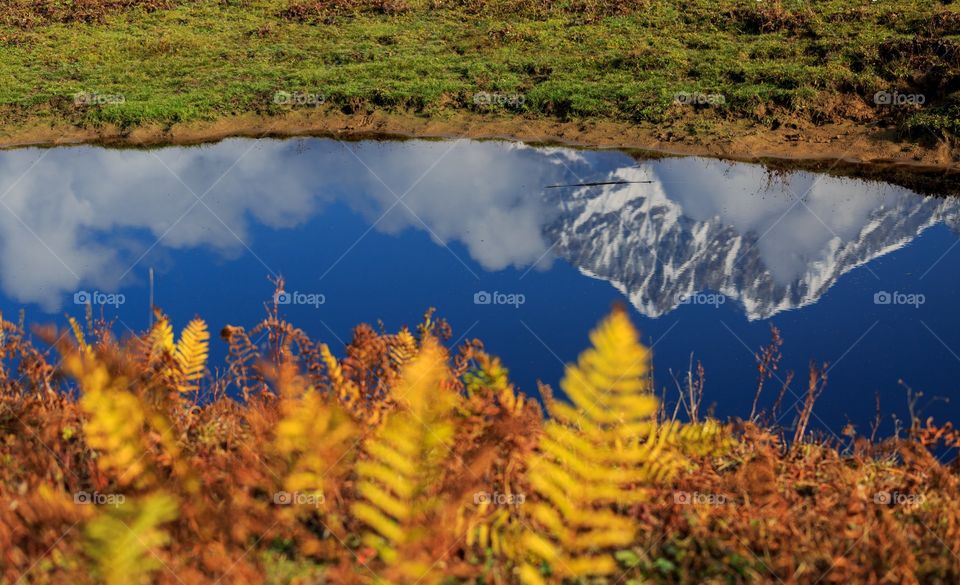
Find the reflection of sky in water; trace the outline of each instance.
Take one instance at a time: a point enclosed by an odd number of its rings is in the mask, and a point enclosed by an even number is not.
[[[423,230],[441,242],[460,241],[483,269],[496,270],[548,261],[550,245],[542,226],[559,212],[539,196],[544,185],[595,179],[652,180],[656,183],[606,186],[596,201],[615,213],[625,201],[655,192],[675,202],[683,215],[697,222],[716,218],[743,234],[762,234],[755,247],[777,283],[786,283],[802,275],[811,263],[822,258],[834,239],[855,239],[873,211],[893,198],[914,197],[897,190],[799,173],[762,191],[766,178],[761,167],[691,159],[669,159],[640,168],[623,154],[585,154],[559,149],[540,150],[492,143],[360,143],[352,145],[357,157],[335,142],[311,142],[309,150],[298,154],[296,142],[231,140],[212,147],[150,151],[131,151],[84,148],[10,151],[0,156],[0,175],[11,181],[36,164],[2,199],[11,212],[0,216],[2,244],[0,275],[4,291],[14,299],[54,310],[80,286],[115,289],[131,268],[159,237],[159,248],[209,247],[228,257],[243,254],[251,243],[250,224],[287,228],[304,224],[335,199],[343,202],[375,224],[374,229],[391,235],[410,227]],[[791,193],[808,193],[801,205]]]
[[[916,234],[942,222],[955,227],[960,211],[954,201],[923,199],[902,189],[800,173],[770,181],[762,167],[696,159],[668,159],[638,163],[623,154],[470,142],[340,143],[332,141],[229,140],[212,146],[139,151],[87,147],[0,152],[0,271],[4,311],[26,304],[46,312],[77,311],[71,301],[76,290],[124,291],[139,304],[116,313],[136,329],[146,314],[144,286],[148,266],[158,269],[162,305],[173,313],[204,314],[214,327],[253,319],[268,287],[263,275],[281,273],[303,290],[322,290],[331,301],[321,326],[307,327],[313,334],[348,336],[350,324],[379,318],[407,321],[431,304],[454,321],[456,332],[484,338],[512,364],[522,387],[530,389],[538,375],[555,384],[559,357],[568,361],[583,347],[587,329],[619,295],[606,282],[614,284],[649,320],[638,319],[649,343],[657,341],[658,368],[684,368],[691,348],[714,360],[707,368],[715,389],[753,386],[749,351],[767,339],[765,318],[778,315],[801,371],[808,357],[846,361],[849,387],[861,385],[870,405],[836,405],[872,415],[874,389],[889,391],[899,375],[947,387],[927,390],[951,390],[946,371],[932,375],[929,354],[958,366],[944,346],[954,344],[953,309],[933,301],[957,289],[956,264],[949,253],[925,279],[919,278],[957,239],[943,226],[916,240]],[[917,359],[894,359],[876,379],[855,373],[884,354],[871,340],[881,332],[914,342]],[[921,310],[885,312],[868,301],[877,290],[924,291],[930,301]],[[484,289],[525,293],[529,306],[513,309],[472,305],[472,293]],[[716,289],[740,301],[720,307],[678,306],[677,294]],[[548,185],[613,180],[653,182],[544,190]],[[918,324],[921,320],[938,331],[936,338]],[[866,330],[873,332],[850,348]]]
[[[529,150],[482,146],[459,147],[443,157],[450,145],[438,142],[415,145],[363,143],[351,146],[363,162],[335,143],[315,143],[312,150],[296,156],[296,142],[227,141],[214,147],[149,151],[130,151],[81,148],[9,151],[0,155],[0,175],[10,183],[36,163],[36,167],[16,183],[3,200],[12,212],[0,216],[0,236],[3,240],[0,274],[4,291],[17,301],[38,303],[53,311],[81,285],[113,289],[158,237],[163,248],[211,247],[227,257],[243,253],[250,240],[251,223],[283,229],[303,224],[330,202],[338,199],[376,223],[375,230],[393,234],[409,227],[426,230],[441,241],[457,240],[466,245],[471,257],[487,270],[526,266],[542,257],[548,246],[539,229],[547,211],[536,198],[540,186],[563,176],[561,165]],[[576,161],[578,156],[562,151],[553,159]]]

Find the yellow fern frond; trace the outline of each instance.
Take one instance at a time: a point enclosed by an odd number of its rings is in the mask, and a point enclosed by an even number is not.
[[[704,457],[715,457],[722,456],[728,453],[736,443],[728,427],[723,425],[714,419],[709,418],[701,423],[692,423],[681,426],[677,434],[677,446],[685,455]]]
[[[171,352],[175,350],[173,329],[168,317],[158,314],[158,317],[149,331],[148,338],[150,345],[151,354],[156,355],[166,351]]]
[[[528,585],[544,583],[545,579],[536,567],[543,563],[550,565],[554,580],[573,579],[597,575],[609,575],[617,569],[609,550],[631,544],[637,527],[631,517],[620,513],[620,507],[641,501],[646,497],[642,485],[668,478],[682,466],[683,458],[672,450],[674,433],[656,426],[658,402],[649,390],[650,353],[639,341],[638,335],[623,310],[615,310],[590,336],[593,347],[582,353],[576,365],[567,366],[561,386],[573,405],[550,400],[547,405],[553,417],[545,425],[539,453],[530,463],[528,480],[540,500],[525,510],[532,528],[519,538],[519,547],[524,553],[519,574],[522,581]]]
[[[457,525],[457,533],[465,535],[464,541],[467,549],[478,549],[484,553],[497,557],[511,559],[515,558],[516,553],[513,545],[516,538],[517,531],[523,527],[516,521],[512,508],[495,506],[489,501],[484,501],[473,506],[466,506],[461,508],[458,514]]]
[[[360,397],[360,393],[356,385],[344,377],[342,368],[339,362],[332,354],[327,344],[320,343],[320,350],[321,358],[326,366],[331,385],[342,405],[350,412],[356,413],[359,405]]]
[[[169,495],[158,493],[136,502],[127,501],[116,506],[104,506],[86,526],[85,533],[86,538],[85,552],[93,560],[98,581],[110,585],[143,584],[150,582],[150,574],[162,566],[162,562],[157,555],[157,550],[169,542],[169,536],[160,526],[175,519],[177,515],[177,501]]]
[[[389,343],[389,356],[392,364],[397,368],[401,368],[412,360],[416,355],[418,350],[416,340],[407,327],[403,327],[396,335],[390,336]]]
[[[201,318],[194,318],[183,330],[175,348],[175,356],[179,371],[176,376],[179,392],[189,392],[199,390],[199,381],[204,375],[209,349],[209,334],[206,323]]]
[[[522,412],[524,407],[524,398],[518,395],[513,385],[509,382],[508,371],[503,365],[500,359],[481,351],[476,354],[477,367],[475,371],[469,372],[464,376],[465,385],[468,396],[472,396],[481,392],[492,392],[504,409],[513,414],[518,414]]]
[[[88,444],[101,452],[97,460],[98,466],[105,472],[115,476],[120,485],[126,485],[134,482],[141,477],[147,466],[143,456],[147,449],[144,440],[144,426],[147,418],[146,411],[138,396],[129,391],[127,382],[124,378],[113,379],[106,367],[93,356],[75,353],[64,358],[64,369],[78,381],[83,393],[79,403],[87,418],[83,425]]]
[[[158,465],[170,468],[185,492],[194,494],[199,486],[196,476],[187,459],[181,457],[181,448],[177,431],[167,414],[134,391],[136,386],[124,375],[111,373],[100,354],[92,348],[87,351],[75,351],[64,356],[63,370],[77,381],[82,393],[78,403],[85,416],[82,424],[87,444],[97,451],[97,466],[120,486],[134,485],[140,487],[150,484],[156,477],[155,472]],[[157,443],[163,453],[157,453]]]
[[[337,402],[332,402],[312,387],[301,390],[305,385],[305,380],[295,370],[291,364],[286,364],[281,373],[279,384],[282,398],[281,409],[283,417],[277,427],[275,443],[276,450],[290,461],[290,470],[284,481],[285,498],[274,498],[278,503],[295,504],[292,508],[295,513],[327,509],[331,495],[335,494],[351,462],[347,456],[355,443],[356,428],[348,415]]]
[[[146,336],[146,351],[145,360],[154,366],[158,365],[163,379],[180,393],[199,391],[199,382],[204,377],[209,351],[209,332],[206,324],[200,317],[190,321],[181,333],[179,341],[174,342],[174,331],[168,317],[156,310],[156,320]]]
[[[85,353],[90,353],[91,349],[87,343],[82,329],[76,320],[72,317],[68,317],[68,321],[70,325],[81,351]]]
[[[424,533],[439,503],[429,495],[429,487],[435,484],[453,440],[453,411],[458,397],[442,383],[448,375],[445,350],[431,337],[426,337],[418,355],[401,370],[401,377],[395,392],[398,408],[365,444],[365,452],[370,458],[357,466],[358,479],[357,490],[363,499],[353,506],[353,515],[369,528],[362,540],[374,549],[387,566],[384,573],[387,579],[396,582],[414,582],[435,583],[437,577],[431,570],[435,560],[427,558],[415,544],[425,537]],[[443,526],[433,526],[430,530],[442,530]]]

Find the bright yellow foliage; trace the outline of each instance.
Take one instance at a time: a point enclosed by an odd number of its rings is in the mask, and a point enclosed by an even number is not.
[[[344,473],[340,473],[350,462],[346,456],[353,447],[357,430],[349,416],[336,401],[330,401],[312,387],[307,387],[302,377],[295,372],[295,367],[288,363],[283,368],[279,382],[282,397],[281,410],[283,417],[276,429],[276,450],[291,461],[291,470],[284,480],[284,490],[302,496],[309,496],[308,503],[312,503],[317,510],[327,508],[327,495],[333,492],[342,480]]]
[[[132,585],[149,583],[151,573],[162,567],[162,562],[157,556],[156,550],[169,542],[169,535],[159,526],[177,518],[178,502],[171,496],[161,493],[156,493],[138,501],[127,500],[115,506],[106,506],[86,525],[85,534],[87,541],[85,550],[94,562],[99,580],[107,585]]]
[[[573,404],[550,401],[548,405],[553,418],[546,423],[539,453],[529,464],[529,483],[541,499],[525,510],[531,528],[520,537],[520,548],[528,554],[520,569],[521,580],[528,584],[545,583],[536,566],[546,561],[556,579],[612,574],[617,567],[608,549],[627,546],[633,541],[636,525],[632,519],[619,511],[618,507],[642,501],[646,495],[641,486],[649,482],[665,479],[679,469],[683,461],[671,448],[672,434],[668,429],[659,429],[656,422],[657,400],[650,392],[650,352],[640,344],[637,333],[623,310],[616,310],[591,334],[592,348],[581,354],[578,363],[567,367],[561,386]]]
[[[432,583],[436,581],[431,571],[434,559],[422,556],[415,545],[431,531],[442,527],[430,525],[429,520],[439,503],[430,494],[428,488],[435,483],[442,471],[442,465],[450,450],[454,432],[452,416],[457,396],[442,384],[448,374],[445,352],[435,339],[427,336],[417,357],[402,370],[400,382],[395,390],[397,409],[389,415],[385,423],[365,445],[366,459],[357,463],[358,482],[357,490],[361,498],[352,508],[354,516],[369,528],[362,540],[374,549],[390,568],[389,581]]]
[[[83,353],[90,354],[91,348],[86,341],[85,336],[81,327],[74,317],[68,317],[68,321],[70,325],[80,349]]]
[[[320,354],[328,373],[332,387],[342,405],[351,412],[356,412],[360,405],[359,403],[361,399],[359,390],[353,382],[344,377],[342,368],[338,360],[334,357],[327,344],[323,343],[320,346]]]
[[[147,417],[144,407],[139,397],[128,390],[128,381],[123,378],[112,378],[106,367],[92,356],[74,353],[67,356],[64,361],[64,369],[77,379],[83,392],[80,402],[81,407],[88,417],[83,426],[85,435],[90,446],[100,452],[97,462],[99,467],[106,472],[115,474],[119,483],[123,485],[132,483],[140,477],[146,468],[143,453],[148,449],[144,443],[144,427]]]
[[[218,545],[208,552],[241,564],[251,541],[289,539],[301,556],[323,562],[331,577],[353,582],[362,566],[380,583],[436,585],[445,577],[469,575],[486,561],[497,570],[489,575],[494,582],[587,582],[594,577],[617,578],[613,552],[631,548],[644,539],[633,519],[651,491],[694,459],[722,455],[732,447],[731,431],[712,420],[690,424],[658,420],[658,402],[650,390],[650,353],[641,343],[625,312],[616,310],[591,333],[592,346],[567,368],[560,386],[571,401],[560,401],[543,392],[550,418],[515,389],[502,362],[475,344],[464,346],[455,361],[431,332],[421,328],[418,341],[406,328],[395,335],[368,336],[348,349],[348,357],[340,363],[325,344],[302,343],[297,353],[281,347],[275,362],[262,362],[263,387],[272,381],[275,391],[251,397],[244,410],[225,400],[206,411],[170,390],[199,390],[206,371],[209,334],[202,319],[191,320],[176,343],[169,320],[161,315],[146,336],[133,339],[128,350],[119,351],[94,330],[89,345],[77,321],[69,321],[79,347],[65,341],[63,370],[79,384],[83,450],[98,473],[75,474],[84,488],[129,496],[120,506],[81,506],[63,513],[69,523],[85,522],[84,564],[100,583],[140,583],[152,579],[168,539],[160,525],[176,519],[176,532]],[[345,542],[359,563],[338,562]],[[251,583],[252,560],[236,580]],[[232,476],[217,470],[224,461],[232,461]],[[170,548],[182,555],[187,545],[175,541]],[[220,579],[224,565],[208,570]],[[351,538],[359,532],[361,547]]]
[[[735,446],[736,442],[731,435],[730,429],[714,419],[708,419],[699,423],[690,423],[682,425],[677,433],[677,446],[685,455],[702,457],[709,456],[721,456],[727,453]]]
[[[175,350],[176,361],[179,367],[178,388],[180,392],[192,392],[198,389],[199,380],[203,377],[209,350],[209,334],[206,323],[202,319],[196,318],[189,322],[182,332]]]
[[[148,336],[151,348],[156,354],[162,351],[173,352],[175,348],[174,341],[174,334],[173,329],[168,317],[158,314],[158,318],[151,328]]]
[[[499,403],[508,411],[517,413],[523,410],[525,402],[524,396],[518,394],[508,378],[508,372],[498,357],[491,356],[485,353],[480,353],[476,358],[478,365],[476,372],[468,373],[464,376],[467,395],[471,396],[481,391],[492,391],[496,396]]]
[[[147,336],[148,350],[148,361],[153,362],[160,361],[164,364],[162,370],[164,376],[180,393],[194,392],[199,389],[199,382],[204,376],[209,350],[209,332],[205,321],[199,318],[192,319],[181,333],[180,339],[175,344],[173,329],[168,317],[158,313],[158,317]]]
[[[395,367],[401,368],[412,360],[416,355],[418,350],[416,340],[407,327],[403,327],[396,335],[392,336],[389,352],[391,361]]]
[[[482,550],[490,550],[494,556],[512,558],[514,554],[511,529],[515,528],[518,524],[510,524],[514,510],[508,507],[502,507],[496,508],[490,501],[484,501],[477,506],[475,510],[471,510],[468,517],[461,508],[457,531],[465,534],[464,544],[469,548],[476,547]]]

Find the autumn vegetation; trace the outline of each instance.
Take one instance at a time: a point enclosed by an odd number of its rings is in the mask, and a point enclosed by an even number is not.
[[[953,428],[915,420],[894,438],[863,437],[851,429],[839,440],[808,431],[809,407],[824,383],[821,370],[812,367],[807,394],[791,424],[777,427],[762,409],[745,420],[719,421],[699,415],[697,383],[686,389],[681,413],[668,412],[652,391],[650,356],[624,310],[616,309],[592,333],[587,350],[567,369],[556,398],[549,386],[538,389],[542,403],[514,388],[501,361],[485,352],[479,340],[448,348],[451,328],[429,311],[419,326],[390,333],[360,324],[347,348],[331,348],[289,323],[275,307],[252,329],[227,325],[220,334],[229,350],[225,365],[208,363],[210,333],[201,318],[176,327],[160,311],[151,330],[119,341],[102,320],[29,330],[23,322],[0,322],[0,581],[7,583],[399,583],[955,583],[960,581],[960,501],[957,467],[937,456],[960,440]],[[757,354],[761,381],[778,358],[775,344]]]

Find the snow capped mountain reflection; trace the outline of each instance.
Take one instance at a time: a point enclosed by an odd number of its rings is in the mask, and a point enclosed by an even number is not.
[[[446,142],[342,143],[332,140],[235,140],[202,147],[135,151],[87,147],[0,152],[0,288],[13,300],[57,311],[82,286],[114,291],[137,283],[147,261],[157,267],[172,250],[208,249],[225,258],[257,253],[253,227],[323,229],[323,207],[337,202],[346,205],[369,221],[370,229],[393,234],[408,229],[422,230],[439,243],[460,242],[482,270],[547,268],[552,258],[560,257],[589,276],[606,280],[622,292],[639,311],[654,318],[675,309],[683,295],[710,290],[739,301],[752,320],[815,302],[845,273],[903,245],[931,226],[943,221],[954,229],[960,216],[955,200],[921,197],[899,188],[797,173],[770,183],[763,167],[690,158],[637,163],[621,153],[532,148],[509,143]],[[545,189],[546,185],[605,181],[651,181],[590,187]]]
[[[815,303],[844,273],[907,244],[924,230],[942,221],[956,231],[960,207],[955,199],[925,198],[900,188],[798,173],[769,182],[762,167],[698,159],[671,159],[652,164],[648,172],[630,167],[613,171],[610,178],[627,181],[654,178],[653,185],[624,185],[585,189],[553,198],[554,204],[565,211],[545,228],[558,243],[554,250],[591,276],[607,280],[623,293],[641,313],[655,318],[675,308],[682,299],[703,290],[717,291],[741,303],[749,319],[767,318],[781,311]]]

